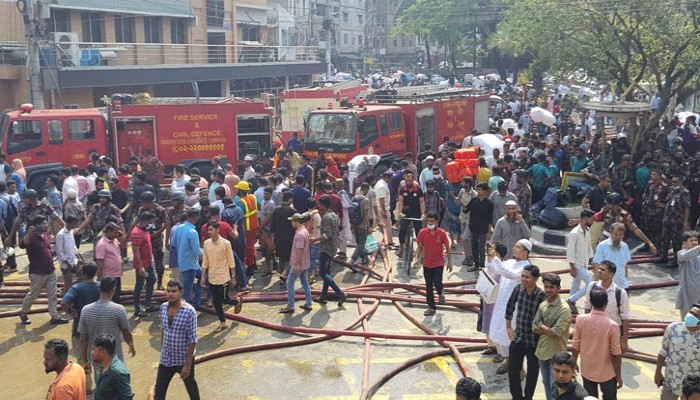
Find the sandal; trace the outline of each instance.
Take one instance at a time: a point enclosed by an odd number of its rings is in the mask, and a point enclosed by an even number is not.
[[[481,355],[485,355],[485,356],[498,354],[496,348],[492,347],[489,347],[481,352]]]
[[[320,304],[327,304],[327,302],[326,298],[318,296],[314,297],[312,297],[312,301],[316,302]]]
[[[288,314],[293,313],[295,311],[294,308],[284,307],[282,307],[279,311],[279,313]]]
[[[310,305],[308,305],[304,304],[299,307],[307,311],[312,311],[313,309],[314,308]]]

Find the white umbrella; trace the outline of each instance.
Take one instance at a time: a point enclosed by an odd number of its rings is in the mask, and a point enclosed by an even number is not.
[[[547,126],[552,126],[556,120],[553,114],[547,110],[543,109],[539,107],[535,107],[531,109],[530,114],[531,120],[534,122],[540,122]]]
[[[417,74],[416,77],[418,79],[427,79],[428,77],[424,74]]]
[[[508,118],[503,120],[503,124],[502,127],[507,130],[507,129],[511,128],[516,129],[517,125],[515,121],[512,119]]]
[[[680,121],[685,122],[686,119],[691,116],[695,116],[696,120],[696,124],[699,120],[700,122],[700,117],[698,114],[688,111],[684,111],[677,114],[676,115],[679,119]]]
[[[498,148],[502,153],[504,141],[500,140],[496,135],[492,134],[482,134],[471,137],[471,143],[479,147],[484,150],[485,154],[492,154],[494,148]]]
[[[491,95],[489,99],[493,101],[503,101],[503,99],[499,96],[495,95]]]

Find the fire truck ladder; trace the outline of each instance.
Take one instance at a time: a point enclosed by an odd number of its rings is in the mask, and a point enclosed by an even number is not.
[[[481,91],[470,88],[448,88],[438,85],[428,85],[424,86],[402,87],[394,88],[395,94],[385,89],[381,89],[372,91],[363,91],[358,97],[367,99],[371,103],[385,103],[407,102],[418,103],[427,101],[448,99],[479,95],[483,94]]]

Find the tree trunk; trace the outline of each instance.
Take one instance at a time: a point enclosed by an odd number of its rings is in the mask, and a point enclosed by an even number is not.
[[[433,66],[431,57],[429,40],[429,36],[427,35],[423,35],[426,53],[427,64],[430,71],[431,69],[432,71]]]
[[[492,61],[493,62],[496,68],[498,73],[501,77],[501,79],[505,79],[506,77],[506,69],[500,49],[496,48],[491,49]]]

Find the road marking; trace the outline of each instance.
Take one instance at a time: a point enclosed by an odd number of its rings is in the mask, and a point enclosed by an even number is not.
[[[637,360],[627,360],[629,361],[634,365],[639,368],[641,373],[643,374],[653,382],[654,381],[655,371],[653,371],[648,367],[647,363]]]
[[[445,376],[449,382],[451,387],[455,387],[459,379],[459,377],[455,374],[453,369],[451,367],[450,363],[454,363],[454,360],[450,357],[444,356],[434,358],[431,360],[440,370]]]
[[[651,315],[660,316],[666,318],[668,318],[668,312],[660,312],[652,308],[638,304],[630,304],[630,308],[632,311],[636,311],[642,313]]]

